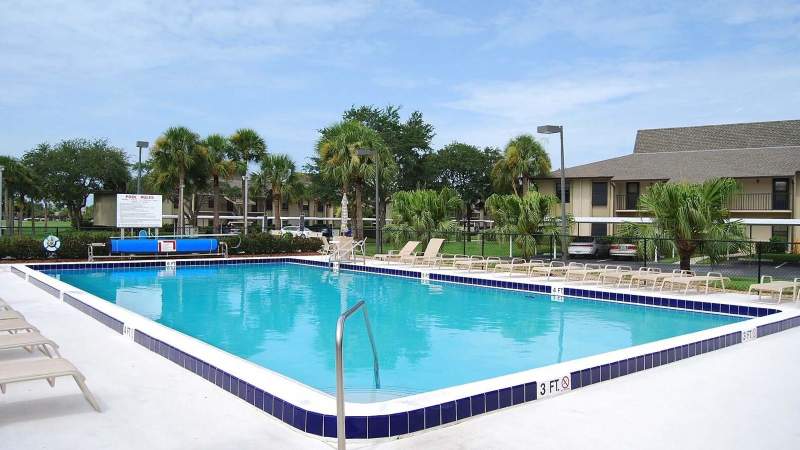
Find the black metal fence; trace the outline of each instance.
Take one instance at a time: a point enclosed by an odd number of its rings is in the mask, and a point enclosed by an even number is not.
[[[626,265],[636,269],[643,266],[658,267],[666,271],[680,268],[680,253],[674,241],[670,239],[645,237],[624,237],[618,236],[596,237],[549,235],[524,235],[499,233],[490,231],[480,232],[455,231],[451,232],[384,232],[382,252],[399,249],[409,240],[421,241],[416,251],[424,251],[427,241],[433,238],[445,238],[440,253],[499,257],[505,259],[515,258],[538,259],[542,260],[563,259],[566,250],[566,260],[605,265]],[[691,269],[699,273],[719,272],[731,279],[731,288],[743,290],[766,274],[777,280],[790,280],[800,276],[800,242],[728,241],[703,240],[688,242],[691,252],[688,261]],[[374,240],[374,229],[365,231],[368,238],[367,252],[376,254],[377,246]]]

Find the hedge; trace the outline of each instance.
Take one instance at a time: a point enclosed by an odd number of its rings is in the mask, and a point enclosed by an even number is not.
[[[231,255],[242,254],[248,255],[316,252],[322,245],[321,240],[314,238],[302,238],[289,235],[281,236],[274,236],[268,233],[254,233],[241,238],[241,244],[234,248],[239,242],[239,238],[231,237],[223,239],[228,243]],[[27,236],[0,237],[0,258],[29,260],[34,259],[46,259],[49,255],[43,250],[43,240]],[[60,236],[61,244],[60,249],[55,253],[55,257],[61,259],[84,259],[88,257],[88,244],[99,242],[108,242],[112,234],[108,232],[76,232]],[[94,248],[94,255],[108,255],[108,248]]]
[[[276,236],[269,233],[262,233],[252,233],[241,237],[241,242],[239,245],[239,238],[230,237],[224,239],[228,244],[230,254],[249,254],[247,255],[270,254],[295,253],[300,252],[304,253],[315,252],[321,248],[322,244],[321,240],[316,238],[311,238],[295,237],[291,235]]]

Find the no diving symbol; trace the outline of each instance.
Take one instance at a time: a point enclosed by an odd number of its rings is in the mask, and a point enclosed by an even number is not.
[[[570,387],[570,380],[569,376],[564,376],[561,381],[561,384],[562,390],[569,389]]]

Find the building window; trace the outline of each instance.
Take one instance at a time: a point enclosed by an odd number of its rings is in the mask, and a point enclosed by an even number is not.
[[[288,211],[289,207],[289,205],[288,198],[284,197],[282,200],[282,204],[281,207],[282,211]]]
[[[272,198],[266,198],[265,201],[265,207],[266,211],[272,211],[273,207],[272,200]]]
[[[772,210],[789,210],[789,180],[786,178],[777,178],[773,180],[773,189]]]
[[[606,182],[592,182],[592,206],[607,206],[608,191]]]
[[[592,223],[591,226],[591,236],[598,237],[603,237],[607,236],[607,225],[604,223]]]
[[[626,203],[623,209],[628,210],[634,210],[638,209],[638,206],[640,194],[640,186],[639,182],[627,182],[626,185],[626,192],[625,201]]]
[[[565,185],[565,196],[564,203],[570,203],[570,183],[568,180]],[[560,181],[556,181],[555,186],[555,194],[559,201],[561,200],[561,188]]]
[[[323,202],[319,201],[316,205],[317,205],[316,210],[319,213],[323,213],[324,211],[324,206]]]
[[[773,240],[780,242],[789,242],[789,225],[772,225],[772,236]]]
[[[210,196],[208,199],[208,207],[210,208],[214,208],[215,200],[213,196]]]
[[[304,214],[308,214],[310,209],[310,205],[308,202],[304,202],[303,201],[302,210]]]

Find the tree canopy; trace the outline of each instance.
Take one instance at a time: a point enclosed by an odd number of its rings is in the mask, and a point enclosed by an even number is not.
[[[54,146],[44,143],[29,151],[23,156],[23,161],[35,174],[39,174],[37,180],[44,196],[68,209],[72,223],[75,228],[80,228],[81,216],[81,209],[86,206],[88,195],[100,191],[124,192],[130,178],[128,158],[124,151],[110,145],[106,139],[89,140],[85,139],[63,140]]]
[[[428,159],[429,172],[432,186],[436,188],[450,187],[456,191],[465,204],[468,215],[471,211],[473,206],[479,206],[492,192],[491,168],[500,158],[499,150],[492,148],[486,148],[482,150],[474,146],[454,141],[437,152],[430,155]]]
[[[400,107],[389,105],[383,108],[372,106],[352,107],[343,114],[344,121],[355,120],[376,131],[379,135],[389,153],[393,156],[397,169],[397,176],[393,179],[387,179],[383,187],[386,194],[399,190],[411,190],[425,185],[426,181],[424,161],[426,155],[432,152],[431,141],[435,135],[434,127],[425,121],[421,112],[415,111],[403,122],[400,117]]]

